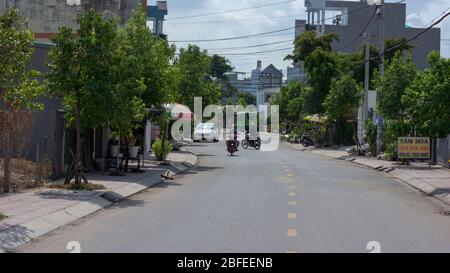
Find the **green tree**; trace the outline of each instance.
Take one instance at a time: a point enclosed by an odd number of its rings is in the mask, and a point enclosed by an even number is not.
[[[124,74],[124,79],[130,79],[136,83],[136,77],[140,77],[138,84],[142,84],[143,89],[141,97],[147,108],[158,108],[163,104],[172,101],[176,87],[176,74],[171,63],[173,61],[176,50],[174,46],[169,46],[167,42],[159,38],[155,38],[146,25],[147,19],[144,10],[140,8],[134,11],[131,17],[123,29],[120,30],[120,42],[122,51],[126,56],[120,56],[130,68],[121,67],[130,74]]]
[[[339,130],[344,130],[346,122],[350,122],[353,124],[356,119],[357,113],[362,97],[362,89],[354,79],[349,75],[344,75],[340,79],[331,81],[331,90],[324,102],[324,106],[328,120],[334,121],[338,126],[338,135],[340,134]],[[353,131],[356,140],[356,129],[354,126]],[[344,141],[345,136],[339,140]]]
[[[26,20],[20,17],[16,9],[8,9],[4,15],[0,16],[0,105],[3,109],[0,121],[0,143],[4,158],[3,164],[4,172],[4,177],[3,188],[4,192],[10,192],[10,180],[11,172],[10,165],[16,134],[17,128],[23,125],[17,124],[18,116],[22,111],[31,110],[43,110],[43,105],[37,101],[42,91],[41,85],[36,78],[40,75],[35,71],[29,70],[29,66],[34,50],[34,35],[26,26]]]
[[[211,56],[211,60],[210,65],[211,65],[211,69],[210,73],[212,78],[215,78],[223,81],[227,79],[226,73],[229,72],[233,71],[234,68],[231,65],[229,60],[222,56],[215,54]]]
[[[66,113],[65,117],[69,125],[76,127],[76,149],[72,164],[65,183],[70,183],[74,178],[76,187],[81,188],[83,182],[88,182],[84,175],[81,160],[81,134],[83,129],[103,127],[109,126],[112,119],[116,118],[116,108],[125,103],[124,99],[129,99],[117,90],[123,90],[129,84],[117,85],[117,80],[122,78],[117,77],[117,66],[123,68],[123,65],[117,63],[118,59],[116,55],[118,52],[117,47],[120,42],[118,38],[118,25],[115,19],[102,19],[100,15],[94,11],[90,11],[78,17],[79,30],[75,33],[72,29],[65,27],[60,28],[59,32],[53,39],[55,46],[51,49],[49,54],[50,62],[48,66],[49,71],[46,78],[47,91],[50,95],[63,98],[63,102]]]
[[[339,75],[338,64],[336,53],[319,49],[315,49],[312,53],[305,61],[304,65],[307,73],[307,80],[310,87],[305,93],[304,98],[305,105],[304,106],[306,113],[311,114],[323,114],[324,112],[323,103],[330,90],[330,86],[333,78],[337,77]]]
[[[202,97],[203,101],[203,106],[213,104],[218,104],[220,100],[221,90],[220,86],[215,82],[211,81],[209,77],[211,74],[211,58],[208,56],[206,51],[202,51],[198,46],[192,45],[188,45],[188,47],[180,49],[179,57],[176,62],[177,72],[179,76],[177,92],[175,97],[176,101],[193,109],[194,103],[194,97]]]
[[[387,62],[390,62],[399,51],[402,55],[405,51],[411,53],[412,49],[415,47],[407,43],[405,43],[406,39],[407,38],[401,37],[403,38],[396,38],[386,39],[385,42],[385,49],[389,49],[395,47],[397,48],[388,51],[384,54],[384,57]],[[397,47],[397,45],[401,45],[399,46]]]
[[[304,112],[303,110],[305,87],[303,83],[298,81],[290,81],[287,85],[282,87],[280,93],[276,94],[273,100],[273,105],[279,105],[279,110],[280,120],[286,127],[290,128],[294,126],[298,125],[302,123],[302,116]]]
[[[429,60],[430,68],[420,74],[412,81],[411,86],[407,88],[402,100],[402,104],[404,104],[407,112],[411,117],[413,123],[418,130],[424,135],[432,137],[447,137],[450,133],[450,60],[445,58],[441,58],[439,53],[435,51],[429,55]]]
[[[331,86],[331,90],[329,94],[326,98],[324,103],[324,107],[326,110],[326,114],[328,118],[333,120],[340,119],[349,119],[354,120],[356,117],[357,111],[361,101],[362,97],[362,89],[354,79],[349,75],[344,75],[339,80],[333,79]]]
[[[351,74],[354,79],[360,84],[364,84],[365,78],[365,44],[355,53],[351,54],[343,53],[339,53],[337,56],[338,65],[338,69],[341,74]],[[370,70],[369,74],[370,80],[375,79],[377,74],[378,68],[380,63],[378,58],[379,52],[377,48],[373,46],[370,46],[369,51],[370,60],[369,62],[370,66]],[[371,86],[370,87],[371,89],[375,88],[371,80],[370,82]]]
[[[397,53],[392,60],[387,66],[384,74],[378,82],[377,93],[377,110],[387,119],[400,121],[402,124],[406,117],[405,106],[402,101],[402,97],[404,96],[407,89],[415,78],[417,74],[416,68],[411,57],[404,57],[401,53]]]
[[[295,63],[299,63],[301,61],[305,61],[316,49],[320,49],[326,51],[332,51],[332,45],[333,41],[338,41],[340,36],[336,33],[328,33],[319,37],[316,31],[305,31],[299,36],[295,39],[294,44],[294,51],[292,55],[288,55],[285,59],[293,60]]]
[[[243,106],[245,107],[249,105],[256,105],[256,97],[253,95],[249,93],[245,92],[240,92],[238,96],[238,104]]]

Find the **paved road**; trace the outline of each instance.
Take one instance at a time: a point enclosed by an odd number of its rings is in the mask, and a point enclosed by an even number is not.
[[[438,213],[449,209],[438,202],[381,173],[346,162],[324,158],[317,155],[292,150],[284,146],[275,152],[240,151],[237,157],[226,156],[224,143],[200,143],[190,148],[201,155],[198,167],[170,183],[165,183],[70,226],[66,227],[21,248],[18,252],[67,252],[66,245],[68,241],[79,241],[83,252],[289,252],[367,252],[367,244],[372,241],[380,242],[382,252],[450,252],[450,217]]]

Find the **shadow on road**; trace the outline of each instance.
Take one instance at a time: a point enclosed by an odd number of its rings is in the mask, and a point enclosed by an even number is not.
[[[450,194],[450,188],[439,188],[430,193],[427,195],[432,196],[439,195]]]
[[[138,200],[126,199],[125,200],[115,203],[111,206],[106,208],[108,210],[120,209],[132,207],[144,207],[144,206],[146,202],[142,200]]]

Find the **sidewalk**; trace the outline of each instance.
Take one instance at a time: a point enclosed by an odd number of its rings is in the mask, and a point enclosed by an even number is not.
[[[327,149],[305,148],[300,144],[287,144],[292,148],[301,151],[305,151],[335,159],[344,160],[365,166],[380,171],[387,173],[394,178],[402,181],[430,196],[434,197],[447,204],[450,205],[450,170],[439,166],[433,166],[429,168],[428,164],[413,164],[410,166],[397,166],[396,162],[381,160],[371,157],[349,156],[345,150],[341,149]]]
[[[58,190],[45,188],[33,189],[18,193],[0,194],[0,211],[8,217],[0,221],[0,253],[11,250],[22,244],[46,234],[54,230],[100,210],[113,203],[142,191],[163,181],[162,175],[167,169],[178,175],[197,164],[197,156],[186,151],[171,153],[168,158],[172,166],[159,166],[159,162],[145,159],[144,166],[145,173],[128,173],[123,177],[106,176],[101,172],[88,173],[88,180],[92,183],[104,185],[106,189],[94,192]]]

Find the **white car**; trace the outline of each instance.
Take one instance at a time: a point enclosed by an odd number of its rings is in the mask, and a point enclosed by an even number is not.
[[[211,140],[215,142],[219,142],[219,130],[214,123],[202,123],[197,125],[194,131],[194,142],[197,142],[201,140]]]

